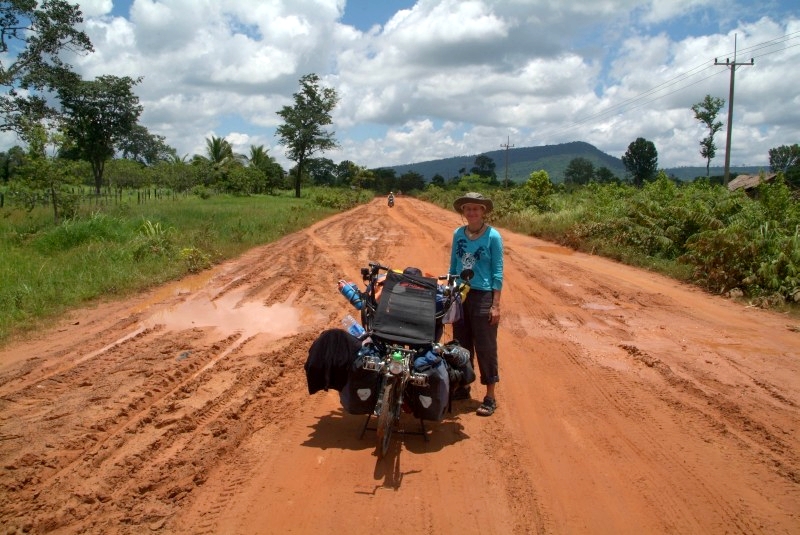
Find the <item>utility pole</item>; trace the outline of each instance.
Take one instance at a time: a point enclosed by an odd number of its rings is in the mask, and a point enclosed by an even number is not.
[[[508,170],[508,152],[509,148],[513,148],[515,146],[510,144],[510,137],[507,137],[507,144],[501,144],[501,148],[502,147],[506,149],[505,154],[505,176],[504,187],[507,188],[509,187]]]
[[[727,132],[724,175],[724,185],[726,188],[729,182],[730,170],[730,156],[733,114],[734,94],[734,87],[735,71],[737,66],[750,66],[754,65],[754,60],[752,57],[749,63],[737,63],[736,58],[736,34],[735,36],[734,58],[732,63],[727,57],[725,63],[719,62],[715,57],[715,65],[724,65],[730,67],[730,81],[728,107]]]

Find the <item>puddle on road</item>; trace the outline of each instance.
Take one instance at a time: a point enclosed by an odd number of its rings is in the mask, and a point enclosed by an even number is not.
[[[133,312],[142,312],[151,306],[173,297],[187,293],[192,293],[204,288],[215,274],[215,270],[207,270],[203,272],[186,276],[178,281],[171,282],[156,290],[143,302],[138,305]]]
[[[209,299],[201,293],[191,299],[156,313],[144,321],[148,326],[163,325],[170,330],[183,330],[198,327],[214,327],[226,336],[238,332],[243,333],[245,338],[261,333],[277,337],[294,335],[299,331],[302,315],[299,309],[286,303],[278,303],[271,306],[266,306],[259,302],[240,302],[239,296],[229,294],[213,301]]]

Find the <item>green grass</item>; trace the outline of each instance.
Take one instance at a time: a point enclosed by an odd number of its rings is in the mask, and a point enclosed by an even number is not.
[[[52,212],[45,208],[38,208],[29,213],[23,209],[0,208],[0,344],[14,336],[52,321],[67,310],[103,297],[128,295],[206,268],[214,263],[237,256],[255,246],[270,242],[336,213],[338,209],[323,207],[313,201],[314,189],[308,189],[299,200],[289,192],[278,196],[256,196],[248,197],[214,196],[207,199],[191,196],[149,202],[143,205],[129,204],[105,206],[93,212],[87,207],[82,214],[57,226],[53,225]]]

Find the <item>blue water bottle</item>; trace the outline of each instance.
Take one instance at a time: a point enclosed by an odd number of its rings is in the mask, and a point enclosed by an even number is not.
[[[339,280],[338,287],[340,292],[356,309],[361,310],[363,306],[363,302],[360,291],[355,283],[349,283],[344,280]]]

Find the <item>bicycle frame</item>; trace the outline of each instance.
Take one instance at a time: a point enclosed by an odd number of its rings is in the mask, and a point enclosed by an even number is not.
[[[411,383],[423,387],[428,385],[426,376],[412,372],[413,359],[419,354],[420,348],[414,348],[401,345],[384,343],[373,341],[380,357],[370,357],[365,359],[363,367],[380,373],[381,381],[378,391],[377,401],[373,414],[368,417],[364,427],[365,430],[371,416],[377,417],[377,439],[376,452],[379,458],[383,458],[388,451],[392,432],[399,421],[407,384]],[[368,266],[360,270],[366,287],[362,294],[363,305],[361,311],[362,324],[369,338],[373,331],[373,322],[378,305],[377,290],[381,272],[388,272],[390,268],[371,261]],[[456,297],[468,283],[471,273],[464,271],[462,279],[454,275],[441,276],[437,279],[447,281],[441,291],[444,300],[442,310],[435,314],[435,320],[439,322],[451,305],[455,303]],[[432,347],[439,345],[432,341]],[[426,439],[423,422],[423,434]]]

